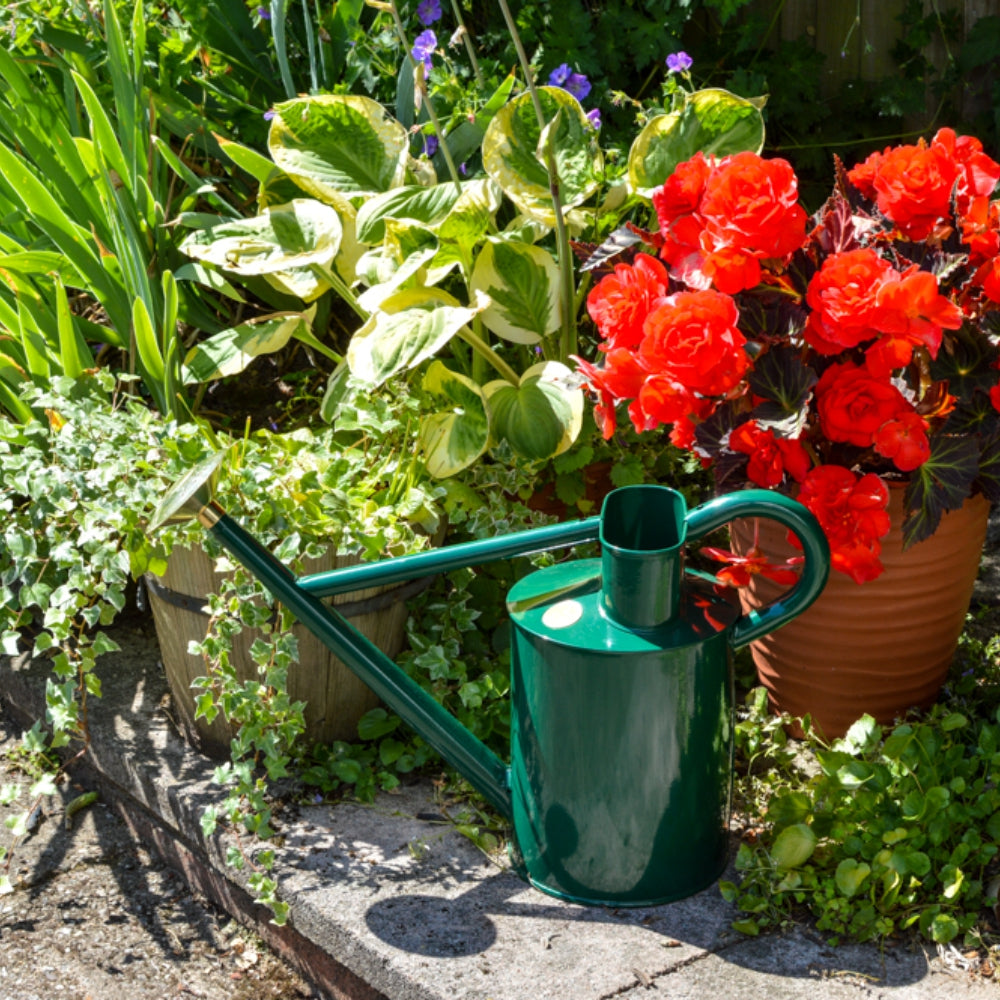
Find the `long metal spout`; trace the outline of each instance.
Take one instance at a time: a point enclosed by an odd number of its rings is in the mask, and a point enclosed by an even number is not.
[[[214,502],[199,506],[197,518],[231,554],[264,583],[273,596],[284,605],[414,730],[458,770],[504,815],[511,818],[512,808],[507,765],[474,736],[418,684],[340,614],[320,601],[319,594],[332,594],[392,582],[597,538],[598,519],[531,529],[501,538],[472,542],[375,564],[361,565],[299,579]]]

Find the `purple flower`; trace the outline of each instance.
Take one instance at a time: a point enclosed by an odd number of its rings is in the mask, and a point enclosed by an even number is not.
[[[433,30],[427,29],[414,39],[414,45],[411,51],[411,56],[415,62],[423,62],[426,74],[432,70],[432,56],[437,44],[437,38]]]
[[[549,86],[562,87],[569,78],[572,73],[572,69],[568,64],[564,63],[551,72],[548,81]]]
[[[548,85],[564,89],[579,100],[583,100],[591,91],[591,84],[585,75],[574,72],[570,66],[564,63],[551,72],[548,81]]]
[[[459,164],[459,171],[462,176],[466,176],[468,171],[467,170],[467,163],[463,162]]]
[[[263,113],[263,119],[266,121],[271,121],[275,116],[277,112],[273,109],[269,109]]]
[[[424,144],[423,153],[429,158],[434,156],[439,147],[439,141],[436,135],[431,134],[424,136]]]
[[[417,9],[417,16],[421,24],[427,27],[441,18],[442,14],[440,0],[420,0]]]
[[[579,100],[585,99],[592,89],[589,81],[585,75],[577,73],[572,73],[564,85],[564,89]]]
[[[600,110],[597,107],[586,113],[586,117],[591,127],[594,131],[598,131],[602,126]]]
[[[666,65],[669,73],[685,73],[690,69],[693,64],[693,60],[686,52],[680,51],[669,55],[666,59]]]
[[[258,6],[256,11],[258,16],[263,20],[271,20],[271,15],[269,9],[262,6]]]

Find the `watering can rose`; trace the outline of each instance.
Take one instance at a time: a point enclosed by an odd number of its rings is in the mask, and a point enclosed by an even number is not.
[[[794,493],[818,517],[831,545],[833,566],[861,583],[881,574],[880,541],[889,531],[888,486],[906,488],[906,545],[932,535],[942,515],[976,493],[1000,500],[1000,202],[993,198],[1000,170],[976,139],[943,128],[928,142],[889,148],[846,172],[838,162],[834,193],[811,220],[798,202],[798,180],[789,162],[744,152],[718,159],[699,153],[680,165],[652,197],[659,230],[644,234],[646,251],[616,265],[591,290],[586,304],[600,335],[599,360],[577,362],[597,398],[595,416],[606,438],[615,434],[619,403],[640,433],[665,427],[673,444],[692,451],[715,472],[720,489],[755,485]],[[728,580],[762,570],[753,560]]]

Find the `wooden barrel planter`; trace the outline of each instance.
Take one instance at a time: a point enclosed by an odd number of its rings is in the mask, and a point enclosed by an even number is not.
[[[210,725],[205,718],[195,719],[195,694],[190,687],[195,678],[206,676],[205,660],[188,652],[189,643],[204,641],[209,622],[205,595],[218,592],[224,574],[216,572],[213,560],[200,548],[176,548],[170,555],[166,572],[161,578],[147,575],[146,582],[166,676],[179,723],[190,743],[210,756],[228,756],[234,730],[220,712]],[[358,719],[379,703],[377,697],[304,626],[296,625],[292,628],[298,642],[299,660],[289,671],[289,696],[305,703],[306,740],[321,743],[356,739]],[[408,599],[426,587],[429,581],[425,579],[394,586],[371,588],[329,599],[352,625],[394,659],[404,646]],[[241,680],[255,680],[260,676],[248,650],[261,633],[246,627],[233,641],[231,661]],[[307,572],[320,572],[356,563],[357,557],[330,557],[307,563]]]

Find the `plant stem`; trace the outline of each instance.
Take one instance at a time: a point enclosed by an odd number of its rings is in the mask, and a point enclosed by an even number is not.
[[[461,193],[461,180],[441,128],[439,120],[427,90],[423,66],[415,67],[416,77],[416,86],[425,105],[439,141],[439,146],[449,172],[452,181]],[[389,6],[396,31],[404,50],[404,59],[412,59],[410,53],[412,49],[403,24],[395,3],[390,3]]]
[[[458,332],[458,336],[472,347],[473,351],[484,358],[502,377],[515,386],[519,385],[520,379],[515,371],[478,335],[466,327],[462,327]],[[475,371],[475,357],[473,370]]]
[[[561,361],[566,362],[571,354],[577,353],[577,333],[573,308],[575,292],[572,254],[563,213],[559,177],[553,147],[554,138],[550,135],[543,151],[549,180],[555,220],[557,255],[561,278],[562,325],[561,332]],[[534,82],[530,65],[507,1],[498,0],[523,71],[541,133],[544,134],[547,125],[537,88]]]
[[[457,22],[478,84],[481,88],[485,86],[485,82],[480,69],[470,35],[463,19],[460,6],[457,0],[451,0],[452,9]]]
[[[319,264],[311,264],[310,269],[329,284],[333,289],[352,309],[364,322],[369,318],[369,314],[360,305],[356,297],[347,284],[336,273],[333,267]]]

